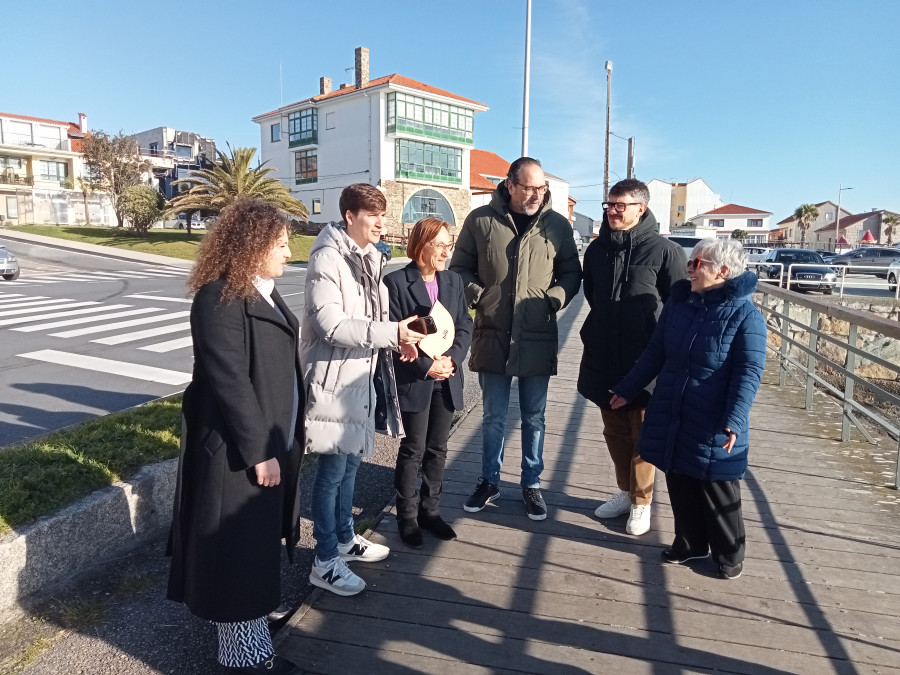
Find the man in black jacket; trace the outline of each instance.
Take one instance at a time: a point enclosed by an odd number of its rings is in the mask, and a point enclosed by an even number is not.
[[[578,381],[578,392],[601,408],[605,439],[614,465],[619,493],[597,508],[594,514],[599,518],[611,518],[630,512],[626,527],[628,534],[641,535],[649,530],[655,467],[641,459],[638,453],[638,441],[645,410],[653,385],[624,407],[617,410],[610,409],[611,390],[633,366],[650,340],[672,283],[686,276],[686,258],[682,248],[659,235],[656,218],[648,208],[649,190],[643,182],[628,178],[611,187],[607,203],[603,204],[605,213],[598,237],[589,246],[584,257],[584,293],[591,310],[580,332],[584,348]]]

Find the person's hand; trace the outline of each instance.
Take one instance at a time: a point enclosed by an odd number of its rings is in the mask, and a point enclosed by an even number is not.
[[[271,458],[254,466],[256,472],[258,485],[268,487],[272,487],[276,486],[281,482],[280,471],[280,466],[276,458]]]
[[[409,324],[419,317],[414,315],[398,322],[398,340],[401,345],[406,344],[412,345],[417,343],[427,335],[419,333],[409,328]]]
[[[446,379],[452,376],[455,369],[452,360],[449,356],[444,355],[436,358],[432,366],[427,373],[428,376],[434,379]]]
[[[737,435],[733,433],[730,429],[726,428],[725,433],[729,435],[729,440],[721,447],[725,448],[727,452],[729,455],[737,439]]]
[[[613,410],[616,410],[626,405],[629,402],[624,398],[612,392],[609,393],[613,393],[613,395],[610,400],[610,405]]]
[[[418,356],[418,350],[415,345],[409,344],[401,344],[399,349],[400,353],[400,360],[403,362],[409,362],[415,360]]]

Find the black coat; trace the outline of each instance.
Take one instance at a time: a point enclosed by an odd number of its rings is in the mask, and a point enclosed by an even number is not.
[[[638,224],[629,230],[612,232],[605,215],[599,234],[586,250],[583,263],[584,292],[590,311],[580,331],[584,349],[577,386],[580,394],[603,408],[609,409],[610,391],[632,368],[651,339],[663,306],[669,296],[671,284],[686,277],[686,257],[681,247],[659,235],[657,222],[651,211],[647,210]],[[629,408],[645,408],[652,390],[652,383],[629,403]]]
[[[271,296],[288,323],[262,298],[221,303],[222,280],[207,283],[197,293],[190,312],[195,361],[193,379],[184,394],[182,440],[170,546],[173,557],[167,597],[185,603],[194,615],[217,622],[245,621],[263,617],[280,604],[281,538],[286,539],[289,558],[299,538],[299,506],[298,483],[303,451],[303,387],[298,355],[298,322],[275,290]],[[281,466],[281,483],[276,487],[258,487],[254,465],[276,456]],[[292,419],[295,390],[299,398],[296,416]],[[287,439],[293,421],[295,438]]]
[[[463,409],[463,370],[461,366],[471,344],[473,322],[467,310],[462,278],[452,271],[441,271],[437,273],[438,287],[438,299],[453,318],[455,329],[454,342],[445,354],[450,356],[455,366],[455,373],[448,381],[454,407],[457,411]],[[404,268],[388,274],[383,280],[388,289],[391,321],[399,321],[414,315],[425,316],[431,312],[431,302],[417,263],[413,261]],[[434,379],[426,379],[427,373],[435,361],[421,352],[416,360],[409,362],[400,361],[399,354],[394,352],[394,366],[401,412],[423,412],[430,405]]]

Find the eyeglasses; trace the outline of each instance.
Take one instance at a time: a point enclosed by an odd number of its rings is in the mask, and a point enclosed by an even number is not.
[[[428,243],[428,245],[443,252],[448,252],[452,251],[454,247],[454,243],[438,243],[433,241]]]
[[[550,187],[548,185],[538,186],[527,186],[516,182],[515,184],[522,190],[525,192],[526,196],[539,195],[544,195]]]
[[[628,206],[637,205],[642,205],[642,203],[609,202],[603,202],[601,205],[604,211],[613,210],[622,214]]]
[[[692,271],[697,269],[704,263],[708,263],[714,265],[716,264],[715,261],[703,258],[698,256],[688,260],[687,263],[687,269]]]

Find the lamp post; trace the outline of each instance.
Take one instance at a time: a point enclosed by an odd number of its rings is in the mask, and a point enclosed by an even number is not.
[[[524,157],[528,156],[528,135],[529,113],[529,91],[530,69],[531,18],[531,9],[532,5],[531,0],[527,0],[526,7],[526,32],[525,55],[524,82],[523,113],[522,144],[521,156]]]
[[[606,136],[605,153],[604,176],[604,201],[608,201],[609,187],[609,153],[610,131],[610,108],[611,86],[611,76],[613,65],[611,61],[606,61],[605,66],[607,74],[607,95],[606,118]]]
[[[835,218],[836,224],[835,251],[837,254],[837,246],[840,236],[839,229],[840,213],[841,193],[843,192],[841,191],[855,189],[851,187],[843,187],[842,184],[839,184],[839,195],[836,210],[836,214]]]

